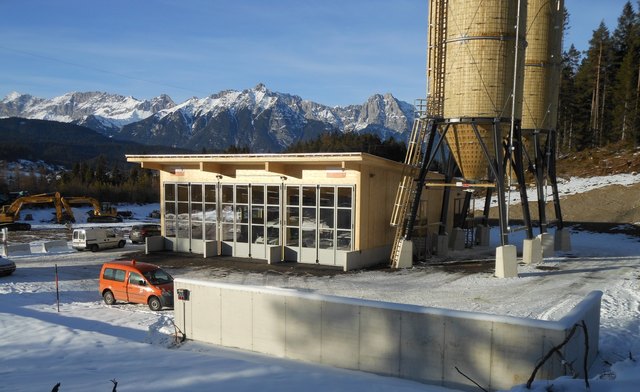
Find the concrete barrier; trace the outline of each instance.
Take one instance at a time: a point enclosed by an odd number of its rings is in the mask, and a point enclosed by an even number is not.
[[[405,378],[452,388],[474,391],[478,388],[468,379],[460,374],[457,369],[484,387],[492,389],[506,389],[526,382],[537,363],[551,348],[561,343],[575,324],[584,320],[587,325],[590,349],[587,363],[592,364],[598,349],[601,292],[592,292],[565,317],[558,321],[536,320],[322,295],[286,289],[235,285],[184,279],[175,279],[175,324],[191,339],[293,359]],[[580,363],[584,357],[584,334],[580,329],[561,351],[566,361]],[[558,356],[553,356],[538,372],[537,379],[552,379],[567,374]],[[188,300],[178,300],[177,290],[189,290]]]
[[[49,252],[62,251],[69,250],[68,244],[67,241],[63,240],[57,240],[53,241],[49,241],[42,243],[42,249],[41,251],[45,253]]]
[[[2,250],[2,256],[28,255],[32,254],[31,253],[31,247],[29,243],[25,244],[10,244],[0,247]]]
[[[150,254],[148,253],[154,252],[161,251],[165,249],[165,238],[161,236],[153,236],[151,237],[147,237],[145,240],[145,254]]]

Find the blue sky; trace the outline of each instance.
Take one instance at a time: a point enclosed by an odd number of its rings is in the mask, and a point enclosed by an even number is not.
[[[202,97],[227,89],[243,90],[262,82],[271,90],[295,94],[303,98],[330,105],[361,104],[372,94],[390,92],[400,99],[410,102],[425,95],[427,0],[153,0],[105,0],[0,0],[0,98],[13,91],[49,98],[73,91],[102,91],[148,99],[166,92],[178,103],[192,96]],[[567,41],[584,50],[592,33],[602,19],[613,31],[625,1],[621,0],[566,0],[571,26]]]

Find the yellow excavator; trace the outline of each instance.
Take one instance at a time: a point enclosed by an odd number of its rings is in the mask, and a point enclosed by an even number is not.
[[[61,197],[61,202],[65,209],[71,211],[71,205],[86,204],[92,205],[93,209],[90,213],[90,215],[87,219],[87,222],[92,223],[106,223],[121,222],[123,221],[122,217],[118,214],[116,207],[107,202],[101,202],[94,198],[85,196],[71,197]]]
[[[31,225],[27,223],[17,222],[20,218],[20,209],[26,204],[53,204],[56,211],[56,219],[58,223],[74,222],[74,218],[70,206],[65,206],[62,202],[62,198],[59,192],[49,193],[25,196],[16,199],[11,204],[2,206],[0,210],[0,227],[6,227],[10,230],[31,230]]]

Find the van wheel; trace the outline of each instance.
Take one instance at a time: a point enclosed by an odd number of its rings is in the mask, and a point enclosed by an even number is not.
[[[103,293],[103,297],[104,301],[107,305],[112,305],[116,303],[113,293],[110,291],[108,290]]]
[[[118,246],[119,248],[123,248],[125,246],[126,242],[125,240],[121,240],[120,242],[119,240]]]
[[[160,301],[157,297],[153,296],[151,296],[148,301],[149,308],[154,311],[158,311],[161,310],[162,306],[162,305]]]
[[[95,252],[96,252],[100,249],[99,248],[97,244],[92,244],[90,247],[90,251]]]

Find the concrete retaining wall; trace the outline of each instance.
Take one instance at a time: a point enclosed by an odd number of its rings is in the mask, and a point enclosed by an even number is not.
[[[456,368],[481,385],[493,389],[506,389],[526,382],[538,361],[552,348],[563,341],[574,323],[586,320],[590,342],[589,365],[595,358],[598,347],[601,291],[591,293],[561,321],[544,321],[354,299],[298,292],[293,290],[234,285],[176,278],[174,290],[185,289],[189,291],[188,301],[179,300],[176,292],[175,323],[191,339],[293,359],[405,378],[452,388],[474,391],[478,388],[458,372]],[[584,353],[583,332],[575,334],[563,351],[566,360],[581,364]],[[555,356],[538,372],[537,379],[552,379],[565,374],[559,358]],[[583,366],[576,366],[579,372]]]
[[[26,244],[12,244],[0,246],[0,253],[2,256],[23,255],[27,255],[31,254],[31,247],[28,243]]]

